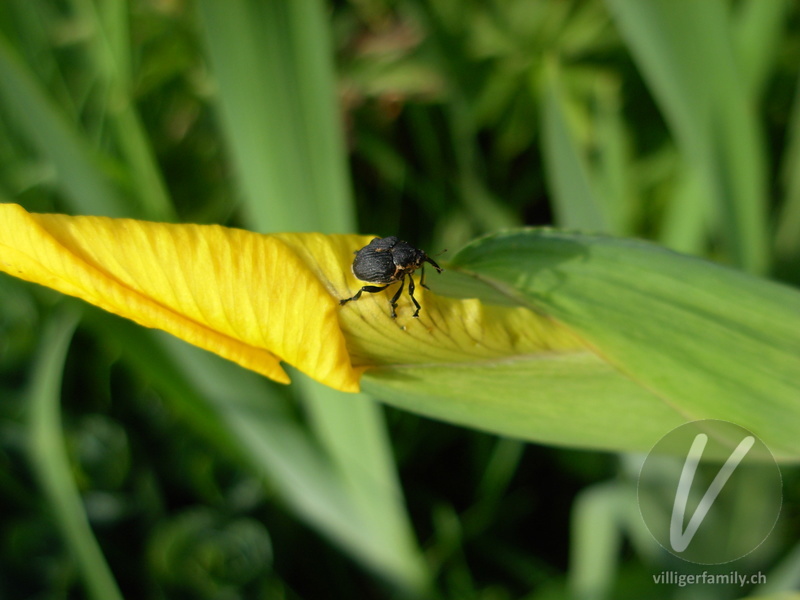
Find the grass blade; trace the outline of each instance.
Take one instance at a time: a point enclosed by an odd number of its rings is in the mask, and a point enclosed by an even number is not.
[[[592,182],[588,166],[581,153],[571,132],[567,117],[566,102],[561,86],[558,67],[553,58],[548,66],[545,86],[542,118],[544,160],[553,202],[555,207],[557,223],[560,227],[590,231],[607,231],[609,226],[604,210],[604,204]]]
[[[571,519],[571,550],[569,574],[571,591],[575,600],[600,600],[611,597],[614,581],[618,571],[619,551],[622,540],[621,524],[618,515],[622,512],[637,510],[635,496],[628,491],[623,483],[615,482],[609,482],[593,486],[582,491],[573,505]]]
[[[783,201],[776,224],[775,247],[777,267],[778,272],[789,280],[796,283],[800,282],[800,275],[797,267],[800,262],[800,196],[800,79],[798,79],[789,125],[787,136],[787,141],[781,166],[781,181],[784,194]]]
[[[772,68],[776,67],[776,56],[781,43],[782,31],[786,26],[788,14],[792,4],[786,0],[775,0],[768,2],[757,0],[748,0],[739,4],[735,11],[734,34],[738,61],[741,66],[742,78],[748,88],[752,98],[759,98],[763,95],[765,84]]]
[[[632,53],[672,129],[682,153],[686,170],[697,170],[704,185],[717,233],[724,238],[727,254],[733,263],[755,273],[764,273],[769,265],[769,254],[766,212],[766,156],[750,87],[741,85],[741,69],[734,52],[733,31],[726,3],[719,0],[696,2],[689,0],[655,0],[647,2],[628,2],[624,0],[607,0]],[[680,223],[685,220],[677,217],[673,222]]]
[[[409,571],[403,555],[402,540],[398,535],[391,544],[373,534],[369,512],[385,505],[377,502],[370,510],[352,501],[351,482],[340,476],[338,465],[332,468],[331,459],[297,419],[283,388],[270,383],[260,376],[162,333],[148,331],[124,320],[98,311],[90,311],[87,321],[92,330],[103,333],[124,355],[126,360],[159,391],[179,415],[216,448],[243,463],[276,491],[278,496],[296,516],[348,551],[369,568],[401,586],[419,590],[423,580],[421,568]],[[384,460],[381,456],[365,455],[342,466],[366,469],[363,475],[373,477],[375,472],[365,468],[367,463]],[[348,424],[352,433],[362,426],[369,432],[368,424],[354,421],[361,413],[350,411]],[[372,489],[384,494],[387,482],[372,479]],[[382,514],[385,527],[391,531],[393,516],[387,511]],[[357,397],[348,394],[345,400],[358,401]],[[396,491],[391,489],[397,502],[402,498]],[[373,444],[373,450],[382,444],[379,440]]]
[[[250,0],[234,0],[226,3],[204,0],[198,3],[214,73],[219,85],[217,97],[222,125],[238,175],[248,220],[261,232],[293,231],[350,232],[354,225],[342,130],[338,116],[329,35],[322,5],[318,0],[303,0],[296,2],[254,2]]]
[[[214,72],[220,83],[218,98],[221,120],[241,184],[247,223],[261,232],[313,230],[327,232],[350,232],[355,225],[345,151],[336,99],[330,39],[323,6],[318,0],[305,0],[290,3],[237,0],[224,5],[208,0],[199,3]],[[366,399],[338,394],[297,375],[313,430],[329,456],[344,487],[349,508],[362,516],[347,528],[334,530],[329,527],[354,554],[410,589],[420,589],[426,577],[405,510],[399,500],[399,488],[379,407]]]
[[[127,176],[132,183],[131,192],[137,200],[143,215],[152,220],[170,221],[175,219],[175,213],[155,157],[131,95],[132,87],[132,60],[130,44],[129,4],[121,0],[111,0],[96,6],[93,2],[72,1],[78,19],[93,33],[85,46],[86,58],[93,66],[92,72],[104,94],[104,115],[108,120],[128,171]]]
[[[53,163],[57,173],[59,187],[78,213],[109,216],[143,216],[132,211],[103,174],[99,158],[93,152],[79,132],[53,104],[27,67],[22,63],[5,39],[0,36],[0,98],[20,132],[24,135],[40,154]]]
[[[41,349],[32,374],[32,386],[30,392],[30,453],[33,466],[66,544],[76,559],[85,582],[88,595],[95,600],[122,600],[122,596],[92,532],[76,485],[71,476],[72,470],[67,458],[67,453],[60,422],[60,382],[67,349],[78,320],[77,313],[58,314],[51,320],[42,337]]]

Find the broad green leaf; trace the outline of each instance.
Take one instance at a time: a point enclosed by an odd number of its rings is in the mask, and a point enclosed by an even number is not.
[[[391,404],[440,419],[529,440],[580,447],[646,451],[664,434],[683,422],[705,418],[726,419],[754,431],[781,460],[797,460],[800,447],[797,432],[800,427],[800,294],[795,290],[639,241],[530,230],[499,234],[478,240],[456,255],[450,267],[477,280],[466,292],[482,297],[484,304],[513,300],[573,335],[578,344],[464,364],[433,359],[421,365],[390,365],[368,370],[362,379],[362,387]],[[484,283],[490,291],[481,291],[476,283]]]
[[[463,364],[432,360],[425,364],[388,366],[371,369],[362,377],[362,389],[389,404],[427,416],[477,429],[536,442],[584,448],[639,451],[648,449],[660,436],[687,420],[588,350],[569,352],[543,350],[540,352]]]
[[[621,386],[617,389],[599,387],[573,399],[570,407],[563,393],[548,396],[539,392],[540,380],[531,376],[527,393],[519,370],[500,378],[509,382],[499,397],[499,404],[531,405],[531,413],[562,412],[565,419],[574,420],[573,440],[582,432],[591,443],[601,437],[606,447],[649,449],[643,438],[668,431],[676,422],[708,418],[728,420],[751,430],[767,444],[779,460],[796,460],[800,454],[800,297],[799,291],[701,260],[680,255],[645,242],[545,231],[527,230],[498,234],[476,241],[456,255],[452,267],[472,275],[527,307],[560,323],[586,344],[590,356],[634,388]],[[505,415],[504,425],[514,429],[519,416]],[[574,378],[564,376],[564,387],[575,386]],[[570,429],[569,423],[560,423],[562,429]]]

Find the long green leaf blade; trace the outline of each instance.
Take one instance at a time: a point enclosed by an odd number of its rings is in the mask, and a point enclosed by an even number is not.
[[[522,303],[561,322],[589,345],[606,363],[652,395],[651,399],[686,420],[713,418],[728,420],[754,431],[782,459],[797,459],[800,454],[800,383],[800,291],[638,241],[529,230],[494,235],[475,242],[456,255],[454,266],[487,282]],[[623,423],[642,416],[622,413],[612,400],[603,395],[607,410]]]
[[[204,0],[198,3],[205,27],[205,38],[219,88],[217,96],[223,128],[236,168],[249,219],[262,232],[295,231],[350,232],[354,225],[343,137],[337,111],[329,35],[322,5],[318,0],[301,0],[297,2],[254,2],[250,0],[235,0],[223,3]]]
[[[259,231],[300,231],[349,232],[355,223],[347,163],[336,94],[329,28],[322,3],[316,0],[287,3],[240,0],[223,5],[209,0],[199,4],[209,51],[220,86],[218,96],[221,121],[240,181],[248,226]],[[364,397],[353,398],[314,384],[298,374],[304,403],[314,435],[327,454],[348,508],[360,515],[345,528],[320,525],[363,561],[406,588],[420,590],[428,578],[403,505],[380,407]]]
[[[362,379],[362,389],[387,403],[412,412],[477,429],[530,441],[570,447],[634,451],[646,450],[667,431],[683,423],[686,419],[645,390],[587,351],[573,354],[544,354],[537,356],[520,356],[512,359],[455,365],[444,363],[419,366],[396,366],[371,369]]]
[[[697,171],[707,189],[707,195],[732,261],[750,272],[763,273],[769,262],[766,208],[766,173],[764,144],[758,126],[752,87],[741,83],[741,67],[737,62],[727,5],[723,0],[653,0],[645,2],[629,2],[625,0],[607,0],[631,51],[673,131],[684,156],[685,168]],[[677,209],[694,210],[689,205],[680,205]]]
[[[122,199],[103,172],[100,161],[74,126],[55,106],[28,69],[20,60],[6,40],[0,36],[0,98],[19,130],[37,150],[39,154],[52,162],[57,173],[59,187],[78,212],[86,214],[121,217],[143,216],[141,212],[136,212]]]
[[[72,470],[68,460],[60,419],[60,381],[68,347],[78,319],[76,314],[71,313],[53,317],[42,337],[41,350],[32,374],[32,386],[30,392],[30,450],[32,463],[48,501],[48,506],[53,509],[56,523],[63,535],[67,546],[76,559],[87,588],[88,595],[95,600],[122,600],[122,596],[93,534],[76,485],[71,476]]]
[[[592,182],[587,164],[570,129],[567,111],[567,101],[562,88],[558,67],[553,58],[548,66],[544,92],[544,108],[542,114],[543,146],[544,160],[557,218],[557,225],[561,227],[579,229],[596,232],[607,231],[609,226],[606,206]]]

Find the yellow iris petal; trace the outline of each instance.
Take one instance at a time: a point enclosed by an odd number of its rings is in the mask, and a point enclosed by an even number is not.
[[[284,360],[323,383],[341,390],[357,391],[360,370],[352,368],[341,329],[337,321],[338,303],[298,257],[278,238],[220,226],[178,225],[118,219],[28,213],[16,205],[0,205],[0,268],[10,274],[79,298],[148,327],[158,328],[280,382],[289,383],[289,378],[278,362]]]
[[[419,319],[412,318],[413,307],[406,293],[401,297],[397,320],[389,317],[389,299],[396,286],[340,307],[339,300],[353,295],[362,285],[350,271],[354,251],[366,245],[372,237],[355,235],[291,234],[264,235],[213,225],[177,225],[132,220],[28,213],[18,205],[4,204],[0,206],[0,270],[79,298],[148,327],[161,329],[275,380],[289,383],[280,361],[287,362],[322,383],[343,391],[357,391],[362,371],[373,366],[436,363],[464,364],[529,357],[580,349],[580,345],[561,328],[530,310],[483,305],[478,301],[447,298],[417,286],[416,295],[423,307]],[[435,289],[435,273],[430,273],[428,282]]]
[[[566,329],[526,308],[520,307],[511,308],[484,304],[476,299],[455,299],[436,294],[437,273],[429,266],[425,281],[434,291],[428,290],[419,285],[419,272],[413,274],[417,280],[415,295],[422,307],[419,318],[413,318],[414,307],[406,292],[400,297],[396,319],[391,319],[389,300],[397,290],[395,285],[380,293],[364,293],[359,300],[342,306],[338,313],[353,365],[359,367],[423,364],[449,364],[458,365],[486,363],[502,359],[517,359],[552,356],[554,352],[587,350]],[[349,298],[365,284],[354,277],[350,267],[354,251],[366,245],[375,236],[341,236],[316,234],[327,243],[306,244],[304,240],[290,234],[277,234],[329,287],[336,298]]]

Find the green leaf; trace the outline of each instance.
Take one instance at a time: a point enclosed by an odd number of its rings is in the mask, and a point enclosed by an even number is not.
[[[604,201],[593,184],[587,163],[571,130],[567,112],[568,108],[566,97],[563,90],[558,65],[553,58],[548,65],[546,72],[542,117],[543,143],[542,149],[549,185],[552,195],[558,225],[567,228],[579,228],[591,231],[607,231],[609,226]]]
[[[236,169],[249,220],[261,232],[297,231],[352,232],[354,220],[343,135],[336,101],[332,49],[324,8],[319,0],[300,0],[296,2],[257,2],[250,0],[234,0],[222,3],[211,0],[202,0],[198,4],[206,41],[219,90],[216,97],[223,129]]]
[[[734,40],[743,78],[753,97],[757,98],[763,95],[771,70],[776,67],[776,59],[792,5],[789,0],[774,0],[770,2],[764,2],[760,0],[745,0],[734,7]]]
[[[800,600],[800,592],[791,592],[800,588],[800,543],[795,543],[781,559],[766,574],[766,582],[758,586],[750,597],[762,600]]]
[[[236,0],[224,3],[203,0],[197,4],[204,26],[204,37],[219,86],[216,96],[222,129],[229,146],[242,197],[247,227],[261,232],[300,231],[346,232],[354,230],[355,216],[347,164],[347,156],[337,98],[333,54],[326,8],[320,0],[301,0],[294,2],[262,2],[255,0]],[[366,565],[400,586],[419,592],[427,583],[428,575],[403,503],[382,411],[372,400],[330,390],[297,373],[298,389],[310,425],[303,442],[318,442],[323,459],[319,475],[326,484],[319,484],[309,493],[299,493],[294,478],[279,477],[267,453],[253,453],[263,463],[295,510]],[[302,456],[289,456],[284,460],[300,471],[308,470]],[[333,507],[327,512],[308,506],[312,495],[316,504]],[[255,426],[247,421],[233,424],[238,432],[242,426]],[[280,423],[264,422],[261,427],[280,427]]]
[[[776,259],[778,266],[778,272],[787,280],[796,283],[800,280],[800,271],[797,267],[800,263],[800,238],[797,234],[800,229],[800,167],[800,118],[800,87],[797,87],[786,134],[787,140],[780,168],[780,176],[784,195],[784,199],[776,220],[776,228],[774,240]]]
[[[637,451],[649,448],[663,433],[685,421],[646,391],[619,374],[610,365],[588,352],[571,354],[546,354],[460,365],[437,364],[373,368],[362,377],[362,389],[390,404],[416,413],[478,429],[537,442],[578,447]],[[639,416],[636,420],[619,420],[619,413]]]
[[[0,36],[0,100],[12,119],[13,124],[38,153],[52,163],[56,171],[60,189],[76,212],[109,216],[140,216],[141,212],[134,211],[117,192],[110,180],[104,173],[99,155],[93,151],[85,137],[55,104],[6,40]]]
[[[66,544],[76,561],[84,579],[88,597],[97,600],[121,600],[122,596],[93,534],[76,484],[71,475],[72,470],[68,460],[60,419],[60,382],[69,344],[78,319],[78,313],[60,313],[50,320],[42,336],[41,349],[31,377],[29,426],[31,459],[33,467],[54,514],[54,519],[64,538]]]
[[[630,2],[622,0],[606,0],[628,46],[675,136],[682,153],[686,171],[697,173],[705,187],[704,200],[708,203],[718,235],[722,236],[732,262],[751,272],[763,273],[769,263],[769,243],[767,221],[766,158],[754,98],[755,81],[742,83],[742,69],[735,51],[734,32],[727,2],[720,0],[650,0],[646,2]],[[752,79],[758,79],[760,66],[755,64],[747,68]],[[675,209],[695,213],[696,209],[689,203],[680,203]],[[684,219],[676,216],[671,222],[682,223]]]
[[[594,485],[582,490],[572,507],[571,524],[570,586],[572,597],[580,600],[611,597],[615,577],[618,573],[618,556],[622,538],[621,515],[630,512],[638,512],[634,489],[619,482],[613,481]]]
[[[266,482],[294,514],[349,552],[369,568],[401,586],[419,591],[426,585],[423,565],[413,560],[416,550],[403,517],[402,505],[394,515],[387,507],[386,495],[398,504],[401,499],[392,471],[366,468],[389,459],[379,452],[382,448],[381,429],[362,421],[357,425],[363,432],[355,440],[360,441],[365,432],[371,436],[370,454],[356,456],[349,468],[337,468],[316,438],[297,419],[285,396],[286,388],[275,386],[260,376],[160,332],[149,331],[99,311],[89,311],[89,323],[95,331],[102,331],[116,344],[139,372],[159,390],[177,413],[217,448],[241,461]],[[364,399],[330,390],[355,405],[348,427],[354,429],[354,420],[369,412],[356,404],[368,404]],[[341,475],[360,474],[363,480],[355,482]],[[336,398],[340,402],[329,410],[341,409],[342,398]],[[380,536],[374,532],[377,522],[381,525]],[[380,521],[372,512],[383,511]],[[371,498],[376,505],[364,509]],[[344,452],[362,451],[352,446]]]
[[[372,446],[373,451],[381,443],[382,423],[347,423],[351,430],[361,428],[353,443],[339,450],[346,456],[328,451],[326,440],[321,444],[282,407],[278,399],[283,390],[277,390],[259,377],[212,355],[187,346],[171,337],[159,334],[154,338],[173,365],[173,378],[181,380],[197,401],[203,398],[233,439],[247,462],[270,482],[281,497],[295,513],[350,553],[368,567],[397,585],[418,591],[425,585],[423,565],[414,560],[416,549],[405,520],[402,505],[396,507],[398,496],[390,470],[386,470],[381,456],[351,456],[362,449],[364,431],[379,438]],[[338,402],[329,409],[326,426],[338,433],[332,412],[344,419],[341,409],[343,397],[351,402],[353,417],[364,419],[364,413],[380,420],[381,414],[363,410],[357,403],[366,404],[374,411],[376,407],[365,399],[330,390]],[[383,510],[383,519],[378,519],[373,512]],[[364,507],[371,501],[375,503],[369,510]],[[387,496],[394,500],[390,505]]]
[[[370,370],[364,377],[364,388],[398,406],[465,425],[526,439],[571,446],[644,451],[679,423],[704,418],[724,419],[745,427],[760,437],[780,460],[797,460],[800,455],[800,382],[800,293],[796,290],[639,241],[538,230],[518,230],[484,237],[459,252],[449,267],[472,276],[508,298],[562,325],[586,346],[584,351],[542,353],[472,366],[433,364],[423,367],[399,366]]]

